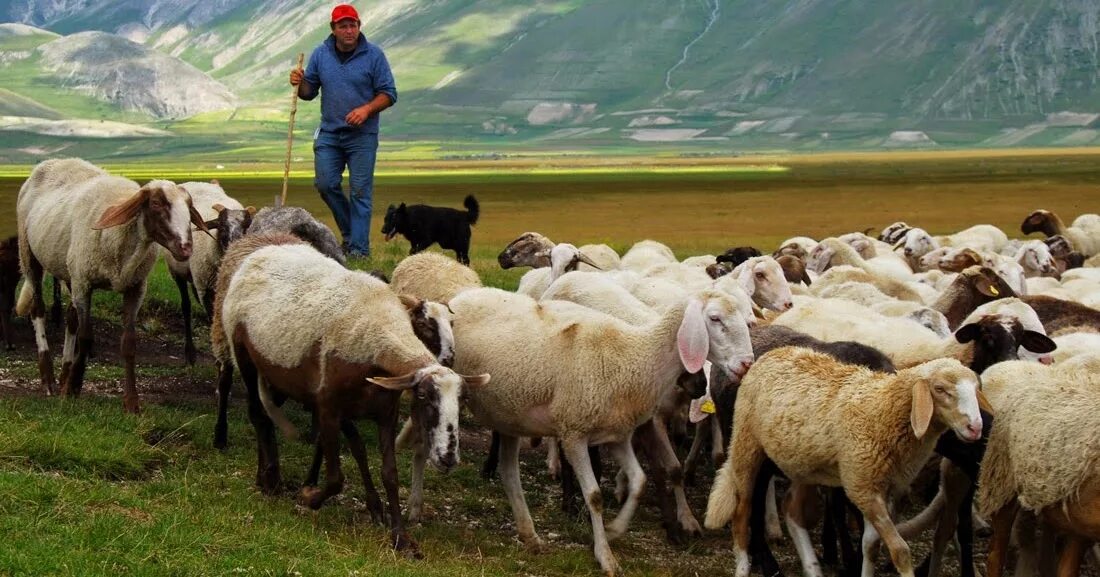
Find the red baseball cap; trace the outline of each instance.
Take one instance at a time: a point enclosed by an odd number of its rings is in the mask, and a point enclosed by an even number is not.
[[[348,4],[340,4],[333,8],[331,15],[331,23],[335,23],[344,19],[353,19],[359,22],[359,17],[357,12],[354,7]]]

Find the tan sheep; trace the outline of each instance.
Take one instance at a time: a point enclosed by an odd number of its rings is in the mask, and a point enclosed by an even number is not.
[[[891,375],[840,362],[829,356],[803,348],[785,347],[762,356],[744,378],[739,391],[728,458],[717,477],[711,493],[705,523],[708,528],[719,528],[732,518],[738,577],[749,575],[748,524],[755,475],[768,458],[797,485],[842,486],[868,522],[864,538],[864,568],[870,561],[869,541],[881,533],[895,565],[903,577],[914,576],[908,545],[899,535],[886,507],[890,496],[905,489],[933,452],[938,436],[949,428],[966,441],[980,439],[982,427],[977,375],[954,359],[937,359]],[[806,530],[787,520],[808,576],[820,573]]]
[[[413,295],[425,300],[443,303],[447,303],[460,292],[472,288],[480,288],[482,284],[480,278],[474,270],[445,255],[432,252],[421,252],[407,257],[398,263],[392,274],[391,287],[395,293]]]
[[[1069,369],[1024,362],[1009,362],[996,365],[983,372],[983,382],[997,415],[980,473],[977,500],[981,514],[992,517],[994,532],[987,565],[990,577],[998,577],[1004,570],[1006,550],[1013,520],[1020,508],[1033,512],[1049,525],[1070,537],[1059,563],[1059,575],[1075,575],[1087,545],[1100,539],[1100,376],[1089,363]]]

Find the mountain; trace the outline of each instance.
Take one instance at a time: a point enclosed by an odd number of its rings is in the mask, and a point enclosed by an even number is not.
[[[389,139],[465,143],[478,150],[516,147],[726,151],[773,149],[1087,145],[1100,143],[1100,0],[928,0],[920,3],[897,0],[493,0],[379,0],[361,8],[366,37],[384,47],[397,77],[400,101],[383,119]],[[47,109],[18,105],[29,116],[103,119],[151,125],[183,136],[194,150],[227,145],[224,134],[250,135],[276,148],[288,104],[287,73],[299,51],[308,54],[328,33],[329,0],[0,0],[0,19],[17,24],[0,25],[0,69],[21,79],[4,88]],[[316,125],[317,103],[303,103],[298,117],[304,132]],[[138,97],[138,88],[171,77],[179,91],[163,88]],[[4,30],[21,25],[22,37]]]

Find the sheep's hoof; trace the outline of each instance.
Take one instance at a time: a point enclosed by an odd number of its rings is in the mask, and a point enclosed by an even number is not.
[[[297,498],[298,504],[316,511],[322,506],[326,496],[324,491],[317,487],[307,486],[302,487]]]
[[[402,553],[406,558],[413,559],[422,559],[423,555],[417,542],[410,536],[407,533],[403,532],[393,536],[393,546],[394,550]]]
[[[544,542],[536,533],[528,537],[519,536],[524,545],[526,550],[531,553],[541,553],[546,550],[546,546]]]

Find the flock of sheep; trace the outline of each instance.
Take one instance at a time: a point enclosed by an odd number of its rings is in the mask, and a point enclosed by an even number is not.
[[[418,555],[398,502],[395,450],[411,446],[415,458],[406,518],[421,519],[425,463],[445,471],[458,464],[461,407],[494,432],[493,455],[522,542],[542,546],[521,487],[518,456],[521,438],[545,438],[551,472],[574,479],[591,517],[595,558],[607,575],[621,572],[608,542],[626,533],[647,483],[635,447],[647,458],[669,538],[687,538],[703,531],[683,491],[709,443],[717,472],[705,516],[706,528],[732,526],[735,575],[779,571],[767,540],[781,538],[773,477],[789,479],[783,517],[806,576],[823,574],[809,533],[825,508],[825,560],[870,577],[880,538],[901,576],[916,575],[906,539],[935,525],[933,548],[921,574],[939,575],[946,544],[957,537],[963,575],[974,575],[973,526],[989,518],[993,529],[986,574],[1001,576],[1015,525],[1018,573],[1075,575],[1100,533],[1100,215],[1081,215],[1069,227],[1047,210],[1026,216],[1022,233],[1043,232],[1046,240],[1011,240],[998,228],[983,224],[943,237],[897,222],[875,239],[859,232],[821,240],[793,237],[768,256],[749,246],[680,261],[658,241],[642,240],[621,256],[605,245],[573,246],[528,231],[511,243],[497,258],[503,268],[530,266],[515,293],[483,286],[474,270],[438,253],[419,253],[400,261],[390,278],[347,269],[332,233],[300,208],[245,209],[214,183],[131,182],[79,159],[38,164],[18,197],[19,261],[25,281],[15,311],[32,316],[42,383],[48,395],[58,391],[44,321],[43,275],[53,275],[72,295],[59,381],[61,394],[79,394],[91,339],[89,297],[98,288],[123,293],[125,409],[139,409],[134,375],[135,321],[149,272],[162,251],[180,289],[187,326],[187,359],[193,362],[189,286],[212,315],[211,347],[218,366],[219,413],[214,445],[227,446],[226,403],[235,370],[242,376],[259,449],[256,483],[265,492],[277,492],[281,479],[275,429],[296,434],[280,407],[289,398],[312,410],[317,435],[314,461],[298,501],[315,509],[344,488],[339,443],[346,437],[362,477],[372,518],[389,521],[394,548]],[[935,453],[942,455],[939,493],[918,517],[898,523],[891,506]],[[356,420],[377,421],[388,512],[374,487]],[[616,464],[619,513],[605,524],[595,446],[605,447]],[[682,466],[668,432],[685,420],[694,424],[696,439]],[[848,514],[863,524],[860,552],[850,542]],[[410,419],[401,427],[398,408],[404,391],[412,391]]]

